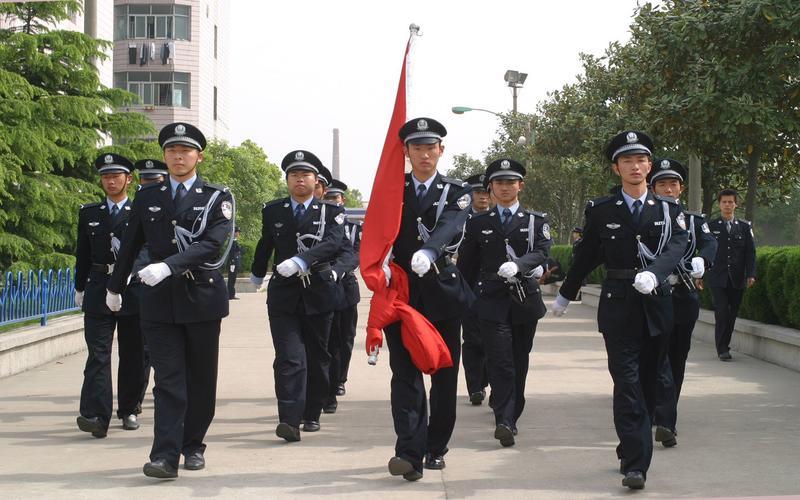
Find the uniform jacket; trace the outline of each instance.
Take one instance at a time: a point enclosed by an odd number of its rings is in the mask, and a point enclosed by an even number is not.
[[[300,221],[295,221],[289,197],[268,202],[262,210],[262,235],[257,245],[252,266],[252,274],[258,277],[265,277],[271,258],[274,266],[296,255],[306,263],[310,272],[310,282],[305,287],[300,276],[296,275],[286,278],[274,271],[268,284],[267,301],[268,313],[294,313],[301,312],[298,308],[302,303],[302,313],[317,314],[333,311],[338,303],[341,290],[333,278],[331,263],[342,246],[344,235],[344,218],[343,209],[335,204],[313,199]],[[317,242],[312,246],[310,240],[306,240],[306,245],[310,247],[306,252],[298,253],[297,235],[316,234],[320,225],[323,205],[325,209],[325,226],[321,241]]]
[[[229,315],[227,287],[219,270],[200,270],[201,265],[218,261],[224,250],[223,245],[230,236],[233,222],[231,208],[233,198],[227,187],[206,182],[198,176],[186,196],[177,206],[173,199],[169,180],[141,187],[133,204],[129,226],[124,238],[117,265],[107,288],[116,294],[125,289],[127,278],[142,247],[146,242],[151,263],[165,262],[173,273],[154,287],[143,286],[141,292],[141,317],[149,321],[180,324],[215,320]],[[206,228],[185,251],[179,253],[175,232],[176,225],[191,230],[197,226],[207,204],[216,191],[220,193],[210,209]]]
[[[473,309],[480,319],[501,323],[522,324],[531,322],[544,316],[546,310],[542,300],[537,279],[523,276],[546,261],[552,242],[549,232],[549,226],[544,214],[519,208],[506,228],[502,223],[497,207],[489,211],[473,215],[467,223],[465,238],[460,248],[457,265],[474,291],[477,298]],[[516,286],[496,274],[501,264],[509,261],[506,244],[511,245],[517,258],[513,260],[520,269],[516,277],[522,281],[521,286],[524,291],[524,301],[520,301]],[[531,215],[534,219],[534,233],[530,234],[529,225]],[[529,238],[533,238],[533,249],[528,253]]]
[[[727,232],[725,221],[720,216],[708,222],[710,229],[719,244],[714,264],[705,281],[708,286],[715,287],[727,287],[729,278],[734,288],[739,289],[745,288],[747,278],[754,278],[756,273],[755,264],[755,245],[752,230],[751,223],[743,219],[736,218],[732,221],[731,232]]]
[[[359,265],[359,254],[362,226],[354,222],[345,222],[344,234],[342,247],[334,263],[333,268],[337,275],[339,284],[342,292],[336,310],[343,310],[356,305],[360,300],[359,284],[355,275],[355,271]]]
[[[683,259],[683,268],[687,275],[690,271],[692,258],[697,256],[704,259],[707,274],[714,262],[717,246],[717,241],[712,235],[703,215],[695,212],[684,211],[689,239],[687,251],[694,245],[694,252]],[[696,289],[684,286],[681,280],[673,289],[673,300],[675,324],[685,324],[695,322],[699,314],[699,295]],[[688,281],[694,282],[693,278],[687,277]]]
[[[638,225],[634,223],[631,213],[620,191],[612,195],[590,201],[585,210],[584,234],[581,244],[577,246],[575,258],[559,292],[564,298],[574,300],[580,288],[582,280],[601,262],[608,269],[623,270],[645,270],[654,273],[659,284],[657,293],[646,296],[633,289],[633,279],[606,279],[602,286],[598,315],[598,327],[603,334],[629,336],[641,336],[644,328],[652,336],[671,331],[673,323],[673,313],[671,291],[666,279],[682,258],[688,243],[685,218],[675,199],[647,194]],[[664,203],[666,203],[672,234],[659,256],[643,269],[637,251],[637,235],[652,252],[656,249],[665,225]]]
[[[129,199],[113,222],[106,201],[84,205],[80,208],[76,252],[75,290],[85,292],[82,310],[87,313],[108,315],[113,314],[106,306],[106,287],[110,274],[108,268],[102,269],[92,264],[99,264],[104,266],[115,265],[116,261],[112,248],[112,239],[116,238],[121,241],[127,229],[132,205]],[[116,315],[138,315],[138,304],[135,295],[128,293],[123,296],[123,308]]]
[[[405,176],[404,200],[400,228],[392,250],[395,262],[405,270],[409,279],[409,304],[427,317],[431,321],[450,319],[459,315],[474,302],[474,295],[454,264],[444,262],[445,248],[461,238],[471,202],[471,187],[459,180],[445,177],[437,173],[421,204],[418,200],[410,173]],[[432,266],[430,271],[421,278],[410,269],[411,256],[419,249],[427,249],[433,252],[436,258],[436,269]],[[417,218],[429,229],[433,230],[427,242],[423,242],[418,230]],[[436,213],[442,193],[449,183],[448,193],[444,202],[446,204],[436,224]]]
[[[228,268],[233,265],[238,269],[241,265],[241,257],[242,253],[241,248],[237,239],[233,240],[229,256]]]

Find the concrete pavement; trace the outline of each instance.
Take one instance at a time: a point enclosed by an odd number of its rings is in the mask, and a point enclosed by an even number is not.
[[[207,438],[207,469],[195,472],[180,469],[178,481],[161,482],[144,477],[140,470],[148,455],[152,437],[152,397],[148,395],[139,431],[123,431],[116,420],[106,439],[96,440],[75,427],[84,354],[74,355],[0,381],[0,491],[3,498],[173,498],[194,497],[265,498],[327,497],[332,498],[599,498],[632,495],[657,498],[775,496],[800,495],[800,374],[734,352],[734,363],[719,363],[710,344],[695,343],[690,356],[678,420],[678,446],[669,450],[657,446],[645,491],[631,492],[621,486],[614,451],[617,442],[612,423],[611,387],[602,340],[596,329],[593,308],[573,304],[564,318],[547,317],[539,323],[528,382],[526,411],[520,421],[517,445],[504,450],[493,438],[493,418],[487,406],[471,407],[461,378],[457,424],[444,471],[425,471],[424,479],[413,484],[387,474],[386,463],[393,454],[394,438],[390,413],[388,352],[383,352],[376,367],[367,366],[363,348],[363,328],[367,315],[367,300],[360,307],[360,326],[347,390],[335,415],[323,415],[321,432],[304,435],[301,443],[287,444],[273,434],[278,421],[271,366],[274,356],[267,328],[265,294],[241,294],[231,305],[231,316],[223,321],[217,413]]]

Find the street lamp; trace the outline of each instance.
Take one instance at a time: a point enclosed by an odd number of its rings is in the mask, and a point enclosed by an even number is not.
[[[502,115],[499,113],[485,109],[479,108],[475,108],[463,106],[455,106],[450,109],[455,114],[463,114],[467,112],[474,111],[480,111],[489,113],[497,116],[502,118]]]
[[[512,90],[513,102],[513,112],[517,113],[517,105],[518,89],[522,88],[525,81],[528,75],[515,70],[507,70],[504,75],[504,79]]]

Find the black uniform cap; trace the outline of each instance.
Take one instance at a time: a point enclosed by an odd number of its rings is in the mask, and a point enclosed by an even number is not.
[[[294,150],[286,155],[281,162],[281,167],[287,174],[292,170],[305,170],[310,171],[318,175],[323,167],[324,168],[321,161],[311,152],[303,150]]]
[[[134,165],[134,167],[139,170],[140,177],[147,178],[154,178],[160,176],[164,176],[168,175],[167,165],[163,162],[155,159],[143,159],[138,161]]]
[[[487,169],[485,181],[486,185],[494,179],[502,179],[523,180],[526,173],[524,166],[520,163],[512,159],[505,158],[501,158],[492,162]]]
[[[621,132],[612,138],[606,150],[606,156],[613,164],[620,155],[644,154],[651,156],[654,148],[653,141],[646,133],[638,131],[629,131]]]
[[[443,137],[447,135],[447,131],[441,123],[431,118],[420,117],[410,120],[403,125],[399,131],[399,135],[404,144],[432,144],[440,142]]]
[[[662,159],[655,159],[653,162],[653,167],[648,176],[648,183],[652,186],[657,180],[668,179],[678,179],[681,183],[685,182],[688,175],[687,170],[682,164],[675,160],[667,158]]]
[[[318,180],[323,183],[324,186],[328,187],[330,184],[333,178],[332,174],[328,168],[321,164],[319,168],[318,176]]]
[[[487,191],[485,183],[486,174],[477,174],[469,177],[464,180],[473,188],[473,191]]]
[[[201,151],[205,149],[206,145],[206,139],[202,132],[196,127],[188,123],[182,122],[176,122],[167,125],[161,129],[158,139],[160,146],[163,149],[171,145],[182,145],[191,147]]]
[[[94,163],[94,165],[99,174],[116,173],[122,172],[123,173],[130,174],[134,167],[132,162],[124,156],[112,153],[108,153],[99,155]]]
[[[346,184],[341,181],[337,179],[333,179],[329,185],[327,190],[326,195],[335,195],[339,194],[344,195],[348,188]]]

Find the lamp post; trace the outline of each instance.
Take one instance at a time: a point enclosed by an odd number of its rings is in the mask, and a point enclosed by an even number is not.
[[[463,114],[467,112],[474,111],[480,111],[492,114],[502,118],[501,112],[499,113],[485,109],[479,108],[475,108],[463,106],[455,106],[450,109],[455,114]]]
[[[517,107],[518,89],[521,89],[527,77],[527,73],[522,73],[516,70],[507,70],[504,75],[504,79],[512,90],[513,102],[513,113],[517,114]]]

